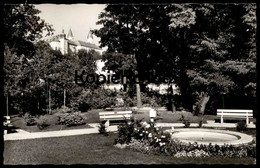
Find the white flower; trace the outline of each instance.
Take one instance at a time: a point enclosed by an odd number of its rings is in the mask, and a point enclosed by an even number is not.
[[[172,132],[174,132],[174,127],[171,127]]]
[[[144,127],[146,128],[150,128],[151,127],[150,124],[148,124]]]
[[[137,130],[137,128],[134,128],[134,130]]]
[[[149,132],[148,137],[152,137],[152,133],[150,133]]]
[[[161,138],[165,138],[164,134],[163,136],[162,134]]]
[[[148,131],[144,132],[147,133],[148,133]]]
[[[144,121],[145,122],[140,123],[144,126],[147,126],[148,124],[148,123]]]
[[[143,136],[143,134],[140,134],[140,136]]]

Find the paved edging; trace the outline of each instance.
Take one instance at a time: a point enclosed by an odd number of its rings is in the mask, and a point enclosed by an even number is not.
[[[46,138],[53,137],[72,136],[79,135],[92,134],[99,133],[98,130],[98,123],[93,123],[89,124],[95,128],[92,128],[81,129],[65,130],[53,131],[41,132],[37,132],[31,133],[20,129],[16,129],[17,133],[5,134],[4,137],[4,141],[13,140],[23,140],[27,139]],[[231,123],[208,123],[201,126],[204,128],[235,128],[237,124]],[[169,127],[180,128],[184,127],[184,123],[156,123],[155,126],[158,127]],[[117,126],[109,126],[107,129],[108,132],[113,132],[117,131]],[[196,123],[191,123],[190,126],[192,128],[198,128],[198,124]],[[255,128],[255,125],[248,125],[248,128]]]
[[[253,137],[250,135],[245,134],[243,133],[227,130],[208,129],[203,128],[178,128],[173,131],[176,132],[175,136],[177,135],[178,137],[178,133],[180,133],[186,136],[186,135],[194,137],[199,133],[203,133],[203,137],[207,132],[210,133],[219,133],[219,136],[225,137],[226,135],[230,136],[239,137],[239,138],[235,140],[231,140],[220,142],[215,142],[213,143],[209,141],[199,142],[196,143],[201,144],[208,144],[210,143],[220,145],[230,144],[234,145],[245,144],[249,143],[253,141]],[[185,140],[180,140],[188,143],[193,141]],[[169,130],[167,131],[171,132],[171,130]],[[208,136],[213,136],[209,134]],[[214,136],[216,136],[215,134]]]
[[[18,133],[13,133],[4,135],[4,141],[13,140],[23,140],[28,139],[47,138],[56,137],[71,136],[80,135],[91,134],[95,134],[99,133],[98,128],[85,128],[87,129],[82,129],[64,130],[56,131],[38,132],[30,133],[23,130],[17,130]],[[117,131],[117,126],[109,126],[107,129],[108,132],[113,132]]]

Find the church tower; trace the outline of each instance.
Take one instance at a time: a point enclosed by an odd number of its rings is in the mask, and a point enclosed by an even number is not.
[[[87,42],[93,44],[94,41],[93,36],[93,35],[89,29],[89,32],[87,36]]]
[[[73,40],[74,39],[73,36],[71,29],[70,28],[67,36],[68,41],[69,40]]]

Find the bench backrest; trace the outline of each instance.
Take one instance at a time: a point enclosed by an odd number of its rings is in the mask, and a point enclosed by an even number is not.
[[[217,109],[217,115],[220,116],[234,117],[239,118],[243,118],[247,117],[249,118],[253,118],[253,110],[245,110],[229,109]]]
[[[10,118],[10,116],[5,116],[3,117],[7,120],[3,123],[10,124],[11,123]]]
[[[99,112],[99,116],[101,120],[117,120],[130,119],[132,116],[132,111],[109,111],[105,112]]]

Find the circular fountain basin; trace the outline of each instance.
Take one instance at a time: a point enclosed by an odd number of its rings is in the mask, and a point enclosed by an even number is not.
[[[189,143],[193,143],[196,142],[199,144],[204,144],[208,145],[210,142],[213,146],[214,144],[221,145],[228,144],[232,145],[245,144],[249,143],[253,141],[253,137],[249,135],[243,133],[225,130],[206,129],[194,128],[187,128],[183,129],[175,129],[175,131],[172,135],[172,138],[176,138],[183,142]],[[171,132],[170,130],[167,131]]]

